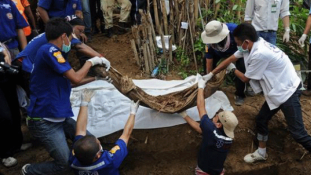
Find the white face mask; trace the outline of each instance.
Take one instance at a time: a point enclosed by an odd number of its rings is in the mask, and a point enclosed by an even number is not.
[[[241,48],[243,47],[242,46],[243,45],[245,41],[243,41],[242,45],[240,46],[237,46],[237,48],[240,52],[244,53],[248,53],[249,51],[248,46],[248,44],[246,49]]]

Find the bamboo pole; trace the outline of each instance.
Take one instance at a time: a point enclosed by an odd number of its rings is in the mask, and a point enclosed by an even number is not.
[[[131,46],[134,53],[134,57],[138,66],[142,66],[141,65],[138,55],[137,50],[135,43],[135,42],[132,38],[131,40]]]
[[[147,0],[147,13],[151,12],[150,11],[150,0]]]
[[[175,42],[174,31],[174,18],[175,14],[174,16],[173,0],[168,1],[170,2],[170,17],[169,32],[169,36],[170,34],[172,39],[173,41],[174,42]]]
[[[160,27],[159,20],[158,11],[157,4],[157,0],[153,0],[154,13],[155,21],[157,32],[158,33],[160,33]]]
[[[148,58],[147,54],[147,50],[146,43],[144,43],[142,47],[144,48],[142,48],[143,50],[143,54],[145,66],[145,69],[146,73],[150,73],[149,62],[147,56]]]
[[[220,8],[220,3],[217,3],[215,9],[214,17],[212,18],[216,19],[218,15],[218,12]]]
[[[172,62],[172,42],[173,40],[171,36],[169,39],[169,61]]]
[[[190,27],[190,38],[192,46],[193,54],[195,65],[196,71],[198,72],[197,62],[194,48],[194,45],[192,33],[192,27]],[[187,13],[188,18],[188,22],[191,23],[189,15],[189,13]]]
[[[162,14],[164,16],[162,16],[164,23],[164,34],[167,35],[168,33],[168,27],[167,14],[165,2],[165,0],[161,0]]]
[[[195,24],[198,18],[198,10],[199,0],[194,0],[194,20]]]
[[[237,5],[238,5],[236,13],[237,19],[239,19],[240,22],[241,20],[241,7],[242,3],[241,0],[237,0]]]

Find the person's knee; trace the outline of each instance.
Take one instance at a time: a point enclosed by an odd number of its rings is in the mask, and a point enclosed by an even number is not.
[[[259,133],[257,135],[257,139],[258,141],[267,142],[268,140],[268,135],[263,135]]]
[[[124,10],[129,11],[131,10],[132,4],[129,0],[124,0],[122,6]]]

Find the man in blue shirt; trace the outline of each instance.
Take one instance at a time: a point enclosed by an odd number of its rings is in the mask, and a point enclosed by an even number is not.
[[[0,117],[0,135],[3,140],[5,140],[5,144],[0,144],[0,154],[1,162],[7,167],[13,166],[17,164],[17,160],[13,156],[14,153],[22,147],[23,137],[21,129],[21,117],[16,89],[16,77],[8,74],[1,73],[0,78],[0,110],[1,108]],[[14,58],[17,53],[19,52],[18,47],[19,46],[23,49],[27,44],[26,38],[23,31],[24,27],[28,26],[25,20],[18,10],[13,1],[9,0],[0,0],[0,43],[6,44],[11,53],[11,57]],[[11,65],[11,59],[8,51],[0,46],[0,56],[6,55],[5,57],[0,59],[0,62],[4,62]]]
[[[196,175],[224,175],[224,166],[223,166],[230,148],[234,137],[234,131],[238,123],[236,116],[230,111],[223,111],[218,113],[210,120],[208,116],[205,108],[204,89],[207,81],[203,80],[201,75],[197,75],[199,76],[198,87],[197,102],[197,106],[199,113],[201,119],[200,124],[195,121],[187,115],[185,111],[180,114],[186,121],[189,125],[202,135],[202,143],[199,151],[198,158],[198,164],[195,170]]]
[[[221,60],[226,58],[234,54],[237,50],[236,44],[233,37],[232,33],[234,29],[235,29],[237,25],[233,23],[221,23],[218,21],[211,21],[206,25],[205,29],[206,30],[202,32],[201,36],[203,43],[207,44],[206,49],[205,57],[204,62],[207,64],[204,64],[204,72],[209,73],[218,65]],[[239,106],[243,104],[245,96],[244,92],[247,85],[240,80],[241,79],[236,78],[235,81],[236,92],[235,93],[235,104]],[[236,68],[242,72],[245,72],[245,67],[243,59],[236,62]]]
[[[32,72],[33,68],[33,66],[37,52],[37,48],[39,48],[43,45],[48,43],[45,33],[42,33],[29,42],[27,46],[23,51],[18,54],[13,62],[17,65],[22,65],[22,69],[24,74],[23,76],[25,80],[21,80],[23,81],[23,87],[27,93],[28,95],[29,93],[29,85],[28,85],[30,73]],[[77,51],[80,54],[87,58],[91,58],[97,56],[101,57],[101,54],[95,51],[90,47],[83,43],[79,40],[81,33],[83,33],[85,28],[84,24],[82,19],[74,15],[72,16],[67,16],[66,18],[69,22],[72,25],[74,34],[77,38],[72,38],[71,43],[71,47]],[[69,54],[67,53],[63,55],[66,60]],[[82,60],[80,61],[84,63],[87,60]]]
[[[91,67],[97,65],[106,65],[108,71],[110,67],[105,63],[109,62],[104,58],[96,57],[89,59],[79,71],[75,72],[71,67],[67,60],[64,58],[63,53],[68,53],[71,47],[72,31],[72,26],[64,19],[60,18],[50,19],[47,25],[45,33],[48,43],[41,46],[37,52],[34,64],[34,68],[30,78],[30,104],[27,111],[29,116],[27,119],[28,123],[28,127],[33,137],[41,141],[50,155],[55,160],[47,162],[30,164],[23,165],[22,174],[26,175],[53,174],[63,174],[70,169],[68,163],[70,152],[66,140],[66,136],[72,140],[74,139],[75,122],[71,118],[73,115],[70,102],[71,83],[75,84],[79,84],[86,75]]]
[[[77,118],[76,135],[73,145],[73,148],[70,160],[71,165],[76,175],[86,174],[107,175],[119,175],[118,169],[124,159],[128,153],[127,149],[127,145],[134,126],[135,119],[135,115],[139,106],[139,100],[135,103],[132,101],[130,109],[130,115],[124,129],[123,133],[120,138],[116,141],[115,145],[110,151],[104,150],[101,145],[99,140],[95,137],[91,135],[86,135],[86,131],[88,116],[88,104],[95,92],[87,89],[82,93],[82,98],[81,107]]]
[[[67,16],[68,15],[76,15],[81,18],[82,18],[82,11],[81,1],[79,0],[39,0],[37,9],[40,15],[40,17],[43,21],[45,24],[51,18],[57,17],[61,17],[63,18]]]

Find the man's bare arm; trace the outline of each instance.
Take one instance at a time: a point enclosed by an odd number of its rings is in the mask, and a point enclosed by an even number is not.
[[[135,117],[137,110],[139,106],[139,101],[138,101],[135,103],[132,101],[130,110],[131,112],[126,124],[125,125],[123,132],[120,138],[118,139],[122,139],[126,144],[127,146],[130,137],[133,130],[135,121]]]
[[[219,65],[211,72],[215,75],[224,69],[226,69],[230,63],[236,62],[238,58],[237,58],[233,55],[232,55],[226,59],[219,64]]]
[[[93,57],[97,56],[102,57],[102,55],[94,50],[90,47],[87,45],[83,43],[79,44],[77,44],[74,46],[77,51],[77,52],[81,53],[85,56],[89,57]]]
[[[38,6],[37,8],[38,14],[39,12],[40,17],[45,24],[48,22],[49,18],[47,11],[43,8]]]
[[[27,40],[24,33],[23,29],[17,29],[16,32],[17,32],[18,40],[20,46],[22,50],[24,50],[27,44]]]

